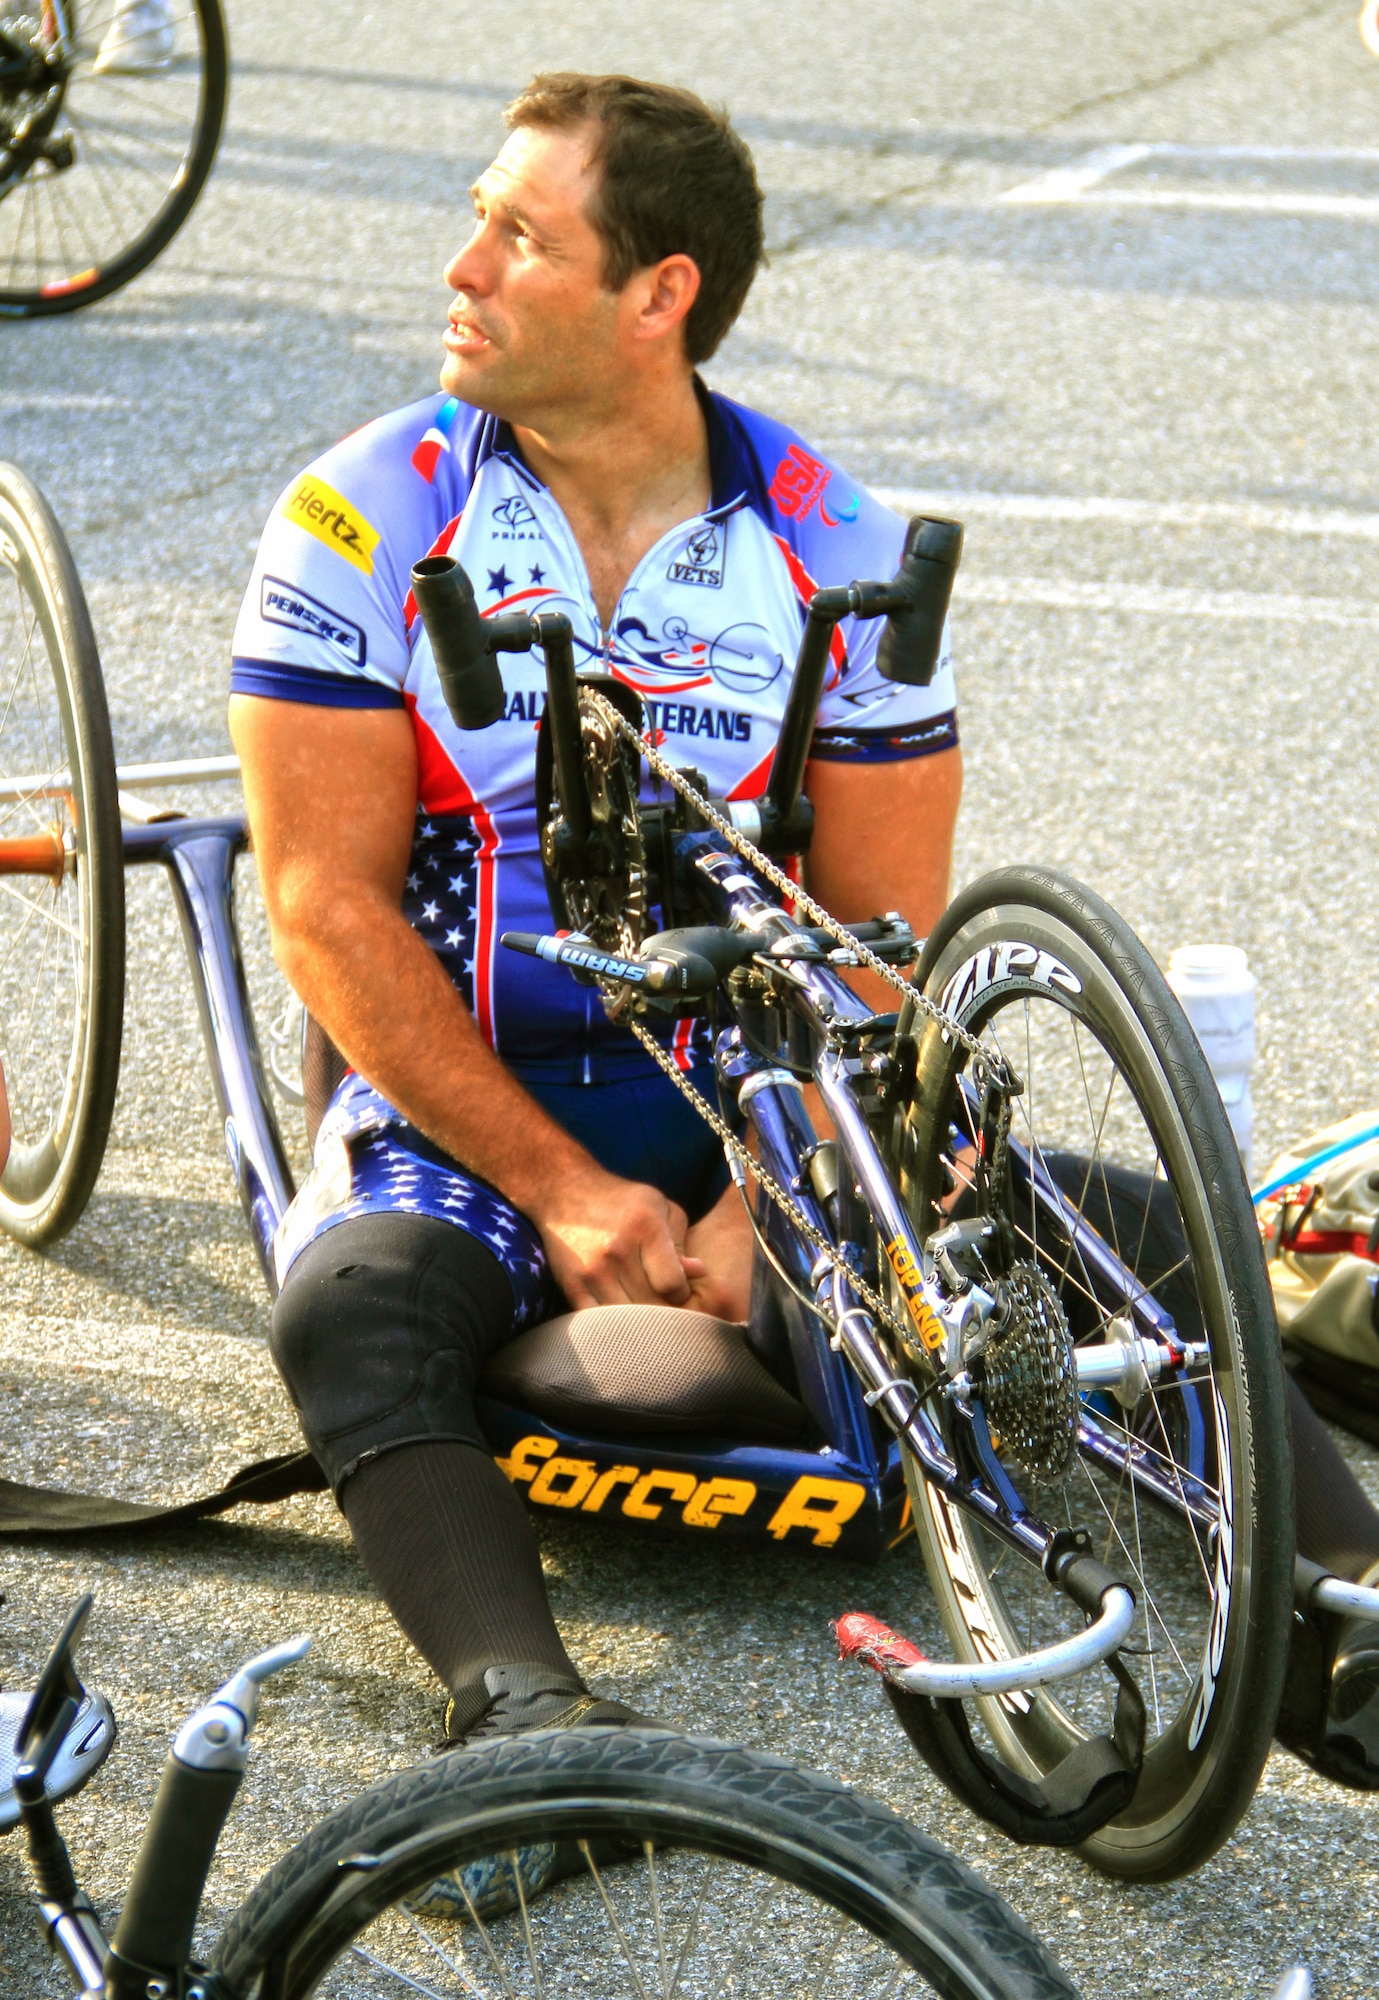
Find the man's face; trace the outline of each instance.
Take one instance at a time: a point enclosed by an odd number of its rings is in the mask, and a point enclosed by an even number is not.
[[[445,282],[456,292],[443,342],[447,354],[440,372],[441,388],[472,406],[534,429],[560,407],[586,406],[617,378],[626,344],[627,295],[607,291],[602,284],[603,245],[585,212],[597,180],[586,164],[595,137],[588,126],[567,132],[524,127],[513,130],[498,156],[472,189],[476,217],[473,235],[445,270]]]

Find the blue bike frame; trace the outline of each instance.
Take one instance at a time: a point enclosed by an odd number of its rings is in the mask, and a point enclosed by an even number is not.
[[[909,1505],[902,1469],[901,1438],[934,1486],[1033,1562],[1049,1567],[1059,1533],[1031,1515],[994,1452],[980,1406],[955,1403],[952,1438],[945,1443],[912,1381],[898,1380],[867,1313],[842,1272],[815,1253],[775,1210],[764,1205],[758,1218],[784,1279],[768,1286],[803,1401],[821,1442],[813,1449],[744,1444],[709,1438],[657,1443],[574,1433],[493,1398],[480,1399],[483,1426],[500,1464],[532,1505],[669,1528],[756,1535],[872,1561],[909,1530]],[[181,920],[230,1165],[267,1284],[276,1291],[272,1240],[295,1191],[253,1019],[234,909],[234,867],[249,842],[245,820],[235,817],[171,819],[123,831],[126,865],[162,864],[169,876]],[[835,1127],[840,1153],[878,1232],[918,1271],[924,1253],[850,1084],[859,1065],[845,1031],[872,1019],[862,1002],[817,952],[781,959],[792,1001],[793,1066],[811,1072]],[[828,1241],[838,1236],[810,1180],[809,1161],[819,1149],[796,1074],[753,1050],[735,1024],[718,1035],[716,1063],[723,1106],[752,1138],[757,1157]],[[713,921],[786,946],[805,934],[714,835],[674,835],[682,867],[691,870]],[[1037,1161],[1012,1141],[1012,1169],[1038,1207],[1073,1237],[1086,1267],[1116,1297],[1129,1297],[1124,1268],[1101,1237],[1078,1218]],[[1211,1525],[1216,1517],[1195,1464],[1170,1485],[1151,1457],[1086,1421],[1082,1449],[1128,1473],[1158,1499]],[[1146,1295],[1130,1306],[1138,1334],[1173,1341],[1171,1316]]]

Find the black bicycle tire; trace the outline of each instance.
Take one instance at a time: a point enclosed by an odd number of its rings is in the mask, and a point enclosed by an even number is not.
[[[70,750],[74,752],[82,838],[77,865],[84,859],[89,883],[89,944],[74,1113],[52,1176],[39,1192],[20,1202],[6,1195],[0,1174],[0,1228],[31,1247],[47,1246],[69,1231],[83,1213],[102,1167],[118,1088],[123,1029],[126,931],[124,867],[113,740],[96,638],[77,570],[61,526],[40,492],[16,466],[0,461],[0,521],[8,511],[25,534],[43,580],[64,676],[58,688]]]
[[[9,292],[0,286],[0,318],[20,319],[50,316],[77,311],[110,295],[142,273],[163,252],[190,215],[212,170],[224,126],[228,101],[229,62],[227,29],[221,0],[190,0],[202,24],[204,64],[194,137],[179,181],[146,230],[118,255],[93,282],[74,291],[47,296],[37,291]]]
[[[1075,1991],[1038,1939],[991,1889],[944,1849],[871,1798],[765,1753],[660,1730],[541,1731],[447,1754],[381,1783],[327,1817],[263,1879],[227,1925],[213,1956],[214,1990],[226,2000],[248,2000],[258,1979],[281,2000],[301,1996],[370,1918],[436,1869],[440,1856],[494,1850],[521,1839],[570,1835],[575,1826],[676,1841],[752,1862],[769,1858],[787,1879],[823,1894],[928,1973],[948,2000],[1067,2000]]]
[[[1126,1879],[1168,1880],[1200,1865],[1229,1835],[1250,1803],[1270,1748],[1288,1655],[1294,1552],[1291,1445],[1272,1296],[1240,1159],[1204,1055],[1160,971],[1130,927],[1095,893],[1053,870],[1016,866],[986,876],[959,894],[929,938],[915,978],[936,992],[952,971],[944,955],[966,955],[988,914],[1003,937],[1017,935],[1011,913],[1023,908],[1060,926],[1105,967],[1153,1051],[1186,1133],[1228,1288],[1243,1393],[1236,1398],[1249,1432],[1232,1444],[1250,1503],[1244,1521],[1236,1520],[1237,1558],[1222,1664],[1198,1762],[1183,1743],[1184,1768],[1196,1773],[1180,1793],[1175,1811],[1134,1827],[1134,1805],[1079,1849],[1101,1871]],[[1015,1737],[1019,1725],[1000,1718]]]

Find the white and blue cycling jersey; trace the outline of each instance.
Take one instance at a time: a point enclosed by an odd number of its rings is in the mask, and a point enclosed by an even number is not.
[[[781,424],[701,388],[711,450],[711,506],[661,538],[637,565],[604,629],[576,541],[552,494],[528,469],[506,424],[439,395],[379,418],[328,451],[288,486],[266,526],[235,632],[232,688],[239,693],[311,704],[405,709],[417,737],[418,815],[403,911],[444,964],[488,1041],[516,1073],[538,1084],[610,1081],[653,1073],[649,1058],[566,973],[499,949],[501,932],[552,928],[540,861],[534,787],[536,733],[545,696],[541,656],[502,655],[506,711],[489,729],[464,733],[452,722],[410,590],[411,565],[426,553],[450,553],[465,566],[483,613],[561,609],[573,622],[577,666],[599,665],[640,692],[652,740],[676,762],[694,766],[716,795],[747,800],[764,792],[809,595],[817,586],[893,575],[903,546],[903,523]],[[810,756],[817,760],[882,763],[927,755],[958,741],[948,649],[929,689],[887,683],[874,665],[880,622],[847,622],[838,629]],[[683,1067],[694,1059],[688,1022],[667,1031]]]

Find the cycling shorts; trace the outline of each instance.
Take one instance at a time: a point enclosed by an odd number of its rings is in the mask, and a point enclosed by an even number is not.
[[[275,1262],[280,1287],[299,1255],[325,1232],[349,1220],[393,1212],[443,1221],[475,1238],[497,1258],[511,1281],[514,1301],[513,1334],[564,1310],[535,1225],[493,1186],[436,1147],[361,1078],[351,1073],[336,1088],[317,1133],[313,1169],[289,1208],[275,1237]],[[727,1170],[719,1141],[674,1084],[658,1074],[589,1085],[524,1081],[530,1096],[606,1170],[628,1180],[652,1184],[696,1221],[711,1208],[727,1186]],[[689,1071],[687,1080],[713,1101],[713,1066],[704,1063]]]

